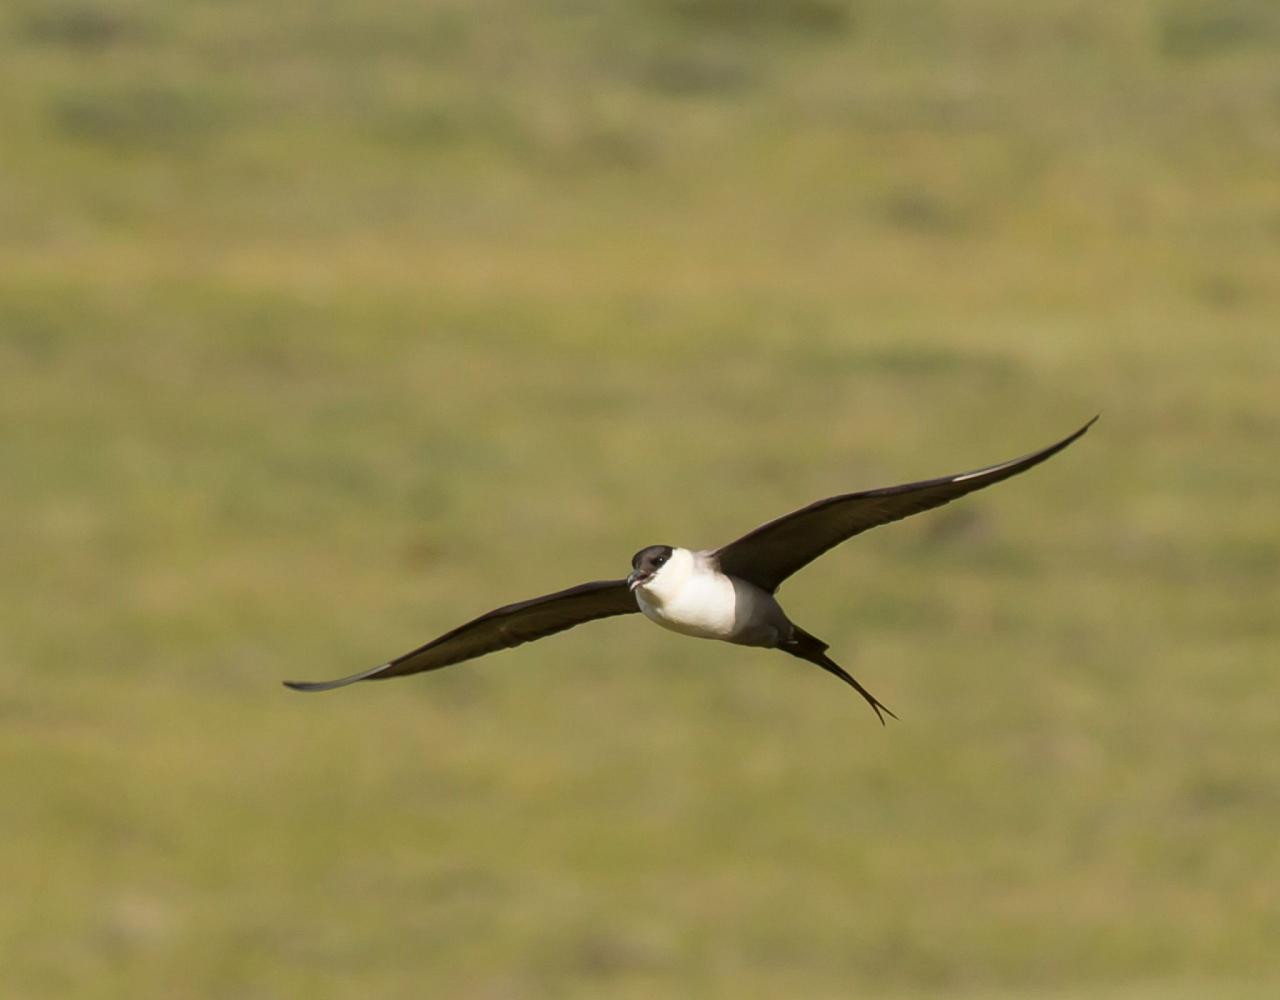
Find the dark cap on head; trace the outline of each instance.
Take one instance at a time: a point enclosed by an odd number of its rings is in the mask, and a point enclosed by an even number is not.
[[[651,578],[671,556],[673,548],[667,545],[653,545],[640,550],[633,556],[632,563],[633,570],[627,579],[632,589]]]
[[[673,547],[666,545],[651,545],[637,552],[633,557],[631,564],[634,570],[653,572],[668,560],[673,551]]]

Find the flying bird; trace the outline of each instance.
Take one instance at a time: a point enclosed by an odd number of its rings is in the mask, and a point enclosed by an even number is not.
[[[1020,458],[969,472],[901,485],[828,497],[768,522],[718,549],[695,550],[671,545],[650,545],[635,553],[626,578],[590,582],[490,611],[391,661],[344,678],[320,682],[283,682],[290,688],[306,692],[332,690],[358,681],[387,679],[438,669],[549,636],[591,620],[639,612],[660,626],[685,635],[778,650],[822,668],[856,689],[882,721],[891,711],[827,654],[828,645],[790,620],[775,597],[780,586],[788,577],[838,544],[869,529],[926,511],[1024,472],[1054,455],[1084,435],[1096,418],[1059,442]]]

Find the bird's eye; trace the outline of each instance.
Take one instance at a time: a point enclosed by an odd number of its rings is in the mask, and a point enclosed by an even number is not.
[[[659,554],[654,558],[655,565],[662,565],[667,560],[667,556],[664,554]]]

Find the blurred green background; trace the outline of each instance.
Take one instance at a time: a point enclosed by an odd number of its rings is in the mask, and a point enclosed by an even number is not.
[[[0,566],[0,992],[6,997],[1259,997],[1280,995],[1280,516],[1280,7],[1271,1],[762,0],[237,2],[11,0],[0,13]],[[1102,410],[1093,433],[1047,466],[958,505],[860,538],[786,585],[787,606],[903,718],[882,730],[860,699],[821,672],[774,654],[679,639],[636,619],[614,620],[439,674],[310,698],[284,691],[280,679],[334,677],[386,659],[493,605],[626,570],[633,550],[656,541],[711,546],[815,497],[976,467],[1046,445]]]

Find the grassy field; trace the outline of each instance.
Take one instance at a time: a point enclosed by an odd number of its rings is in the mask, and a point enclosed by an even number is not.
[[[0,994],[6,997],[909,998],[1264,998],[1280,991],[1280,326],[1280,10],[1269,0],[879,2],[714,0],[302,3],[14,0],[0,12],[0,468]],[[626,570],[633,550],[658,541],[710,546],[816,496],[971,468],[1046,444],[1102,411],[1093,433],[1051,464],[954,507],[862,537],[786,585],[787,606],[903,719],[882,730],[861,700],[819,671],[765,652],[681,640],[636,619],[615,620],[431,676],[309,698],[284,691],[280,679],[334,677],[386,659],[495,604]]]

